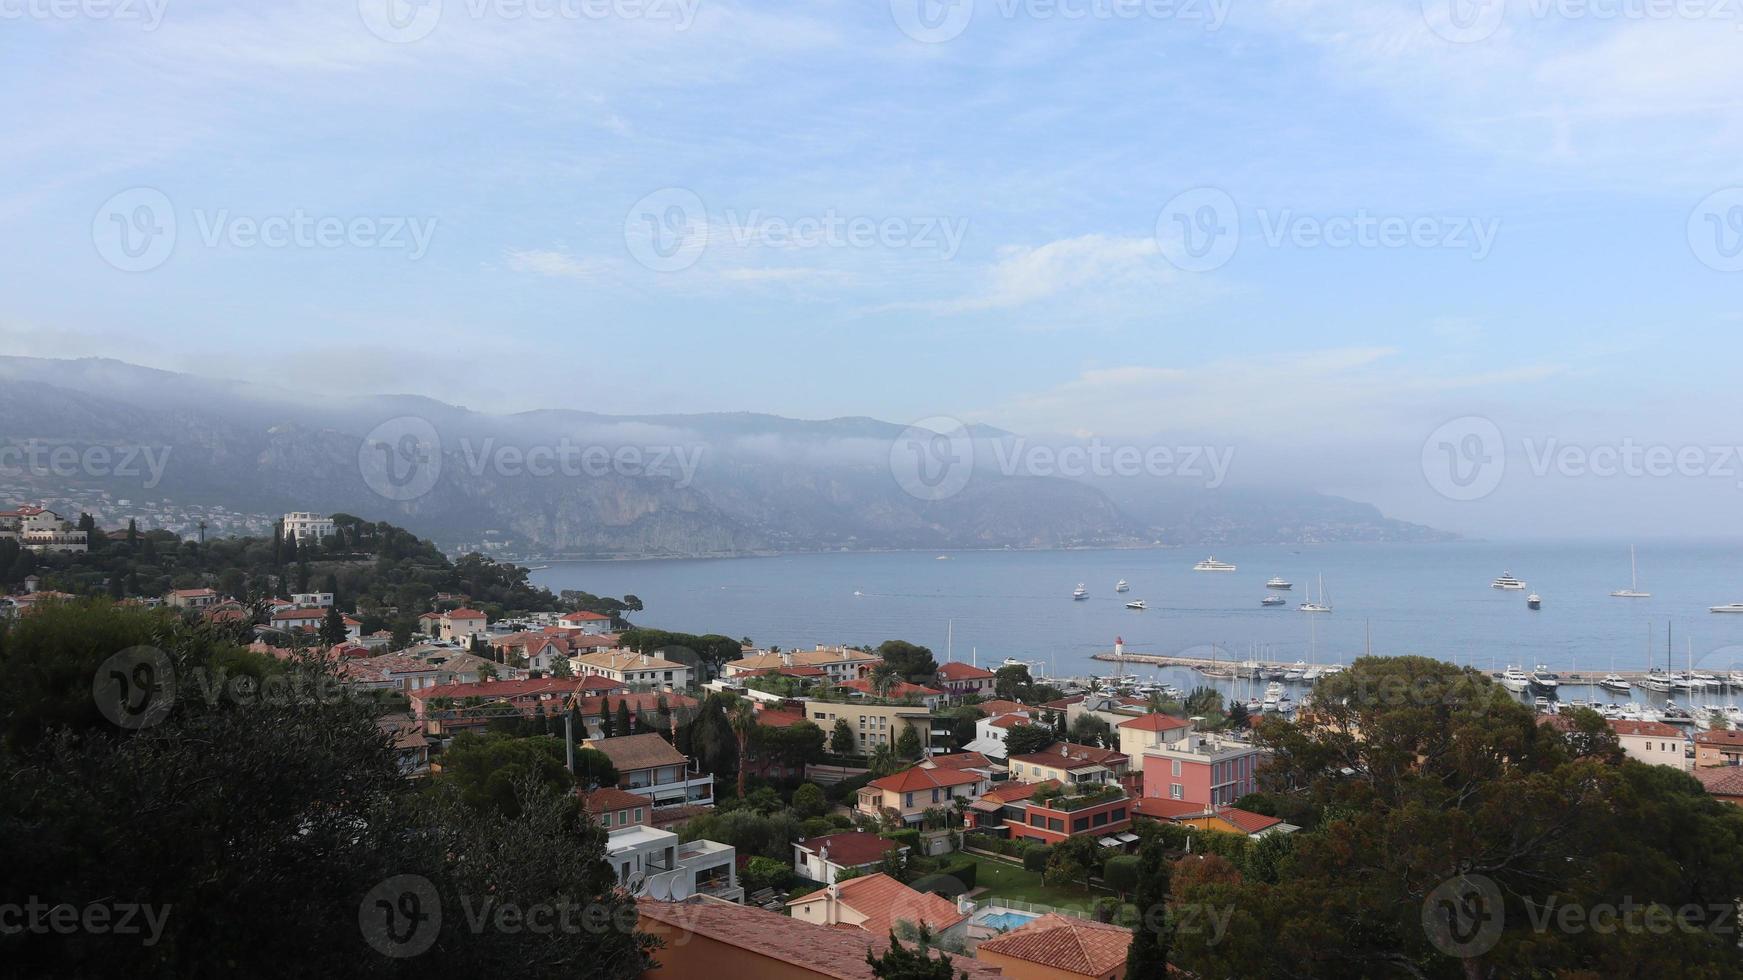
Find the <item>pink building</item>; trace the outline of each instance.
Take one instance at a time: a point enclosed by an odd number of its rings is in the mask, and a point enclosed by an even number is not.
[[[1143,797],[1165,799],[1203,805],[1226,805],[1256,790],[1255,776],[1260,754],[1257,748],[1248,743],[1196,732],[1176,742],[1144,751],[1143,760]]]

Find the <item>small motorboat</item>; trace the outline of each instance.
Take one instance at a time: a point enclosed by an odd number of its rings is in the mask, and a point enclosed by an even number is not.
[[[1072,593],[1073,600],[1079,601],[1086,600],[1088,596],[1088,591],[1084,584],[1079,583]]]
[[[1127,581],[1121,578],[1117,583],[1115,589],[1116,593],[1124,593],[1129,591],[1129,585]]]
[[[1534,610],[1540,610],[1542,606],[1542,600],[1540,595],[1536,593],[1532,593],[1527,596],[1526,603],[1529,609]]]
[[[1145,601],[1141,599],[1137,599],[1125,603],[1125,608],[1133,610],[1143,610],[1147,608]]]
[[[1262,607],[1281,607],[1285,605],[1287,601],[1284,597],[1275,595],[1271,595],[1264,597],[1261,601]]]

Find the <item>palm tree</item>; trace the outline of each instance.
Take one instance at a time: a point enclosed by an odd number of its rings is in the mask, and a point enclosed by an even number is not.
[[[732,730],[737,740],[739,750],[738,755],[737,792],[739,800],[743,800],[746,794],[746,773],[748,766],[748,745],[750,737],[757,725],[754,712],[749,700],[741,700],[735,706],[729,718]]]

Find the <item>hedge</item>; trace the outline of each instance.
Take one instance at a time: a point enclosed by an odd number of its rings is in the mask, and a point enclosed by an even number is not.
[[[1026,870],[1037,872],[1044,872],[1053,849],[1045,844],[1031,847],[1023,853],[1023,865]]]
[[[915,854],[919,854],[920,835],[918,830],[912,829],[902,829],[884,832],[881,836],[886,839],[891,840],[906,846]]]
[[[959,864],[943,868],[936,873],[922,876],[913,881],[909,886],[918,891],[935,893],[948,898],[954,898],[975,888],[977,879],[978,865],[970,860]]]

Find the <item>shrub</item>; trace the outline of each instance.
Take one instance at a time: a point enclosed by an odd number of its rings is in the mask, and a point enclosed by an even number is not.
[[[816,784],[807,782],[801,785],[792,793],[792,808],[802,817],[821,817],[829,811],[829,804],[822,788]]]
[[[852,817],[844,814],[836,814],[832,813],[825,818],[832,828],[845,830],[852,829],[855,825]]]
[[[747,892],[759,891],[764,888],[786,889],[794,876],[790,866],[784,862],[770,857],[757,856],[749,859],[740,875],[741,884]]]
[[[1023,865],[1026,870],[1037,872],[1045,872],[1053,849],[1046,845],[1032,845],[1023,854]]]
[[[821,817],[812,817],[801,822],[800,827],[801,834],[807,838],[825,836],[831,833],[836,827],[829,820]]]
[[[918,854],[920,839],[919,831],[912,829],[903,829],[884,832],[881,836],[889,840],[895,841],[910,848],[911,853]]]
[[[1106,887],[1122,896],[1136,889],[1141,873],[1141,861],[1136,855],[1121,855],[1109,858],[1103,867],[1102,876]]]

